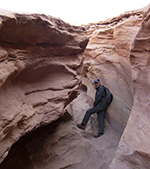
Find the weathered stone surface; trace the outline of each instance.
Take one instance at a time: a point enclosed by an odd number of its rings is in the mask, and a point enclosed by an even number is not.
[[[141,22],[143,13],[142,11],[135,11],[130,13],[122,15],[118,17],[107,22],[100,23],[96,25],[93,25],[88,28],[88,32],[90,39],[85,52],[84,71],[84,77],[92,82],[96,78],[100,78],[102,83],[110,89],[114,96],[113,102],[107,112],[110,120],[111,127],[118,130],[121,134],[126,125],[133,103],[132,86],[132,82],[131,67],[129,55],[133,40],[137,33],[140,27]],[[89,83],[86,83],[87,88],[90,88]],[[89,96],[94,99],[94,97],[89,92]]]
[[[101,155],[100,159],[102,160],[94,168],[103,168],[108,169],[110,164],[113,159],[115,155],[120,138],[126,126],[132,107],[133,103],[132,87],[132,83],[131,67],[129,55],[132,43],[140,27],[144,11],[140,10],[138,11],[134,11],[130,13],[126,13],[110,20],[96,24],[91,25],[87,27],[87,31],[90,39],[85,52],[84,69],[82,83],[87,89],[87,97],[88,95],[90,100],[94,100],[94,89],[92,83],[95,78],[100,78],[102,83],[110,89],[113,94],[114,98],[112,103],[109,107],[106,114],[105,127],[105,134],[100,138],[94,142],[98,151],[99,151]],[[88,132],[93,134],[98,131],[97,120],[97,115],[93,115],[88,124],[89,129]],[[87,109],[82,110],[81,108],[80,115],[81,117],[79,121],[81,121],[86,110]],[[84,132],[83,137],[88,137]],[[92,101],[88,102],[91,104],[89,107],[92,105]],[[103,150],[103,153],[100,151]]]
[[[150,83],[149,78],[150,66],[150,34],[150,8],[144,15],[141,27],[134,41],[133,47],[130,54],[130,59],[132,67],[133,84],[134,90],[133,95],[134,93],[134,102],[131,114],[129,119],[125,130],[119,145],[116,156],[112,163],[111,168],[114,169],[138,169],[136,168],[143,169],[150,169],[150,141],[149,143],[150,137],[150,118],[149,113],[150,109],[149,98],[150,94],[149,89]]]
[[[80,130],[76,127],[76,123],[82,119],[81,112],[85,111],[89,106],[89,102],[85,88],[82,88],[79,96],[71,104],[70,114],[72,111],[72,120],[65,122],[60,119],[49,125],[38,129],[37,130],[26,135],[17,142],[13,147],[5,161],[0,165],[0,168],[3,169],[7,168],[8,169],[14,168],[18,169],[22,168],[23,169],[27,168],[32,169],[36,168],[41,169],[47,169],[51,168],[56,169],[65,168],[79,169],[77,168],[85,169],[83,168],[92,169],[90,168],[98,169],[102,167],[107,168],[111,161],[111,156],[113,156],[116,151],[116,147],[118,143],[118,137],[114,134],[107,130],[107,135],[111,135],[109,136],[113,139],[105,139],[109,137],[104,136],[97,139],[93,137],[93,130],[89,124],[85,131]],[[110,147],[110,143],[112,144]],[[106,160],[108,163],[107,165]]]
[[[125,127],[133,104],[132,85],[131,66],[129,56],[132,42],[140,27],[143,11],[137,11],[135,12],[131,12],[129,15],[125,14],[105,22],[91,25],[86,28],[90,39],[87,47],[85,53],[84,67],[81,92],[77,99],[76,99],[67,107],[68,117],[73,119],[71,121],[65,122],[61,122],[54,131],[49,133],[53,127],[51,126],[44,130],[42,136],[39,134],[43,131],[41,130],[32,136],[25,136],[25,140],[30,140],[36,135],[35,140],[27,142],[21,141],[23,144],[19,143],[11,152],[6,161],[0,167],[9,166],[14,156],[17,161],[22,161],[20,168],[23,166],[33,167],[45,169],[50,168],[68,168],[73,169],[77,168],[100,169],[98,168],[108,169],[111,162],[115,155],[120,138]],[[103,84],[110,88],[114,96],[113,102],[110,106],[106,114],[105,127],[105,133],[102,137],[95,139],[93,136],[98,130],[96,115],[92,116],[85,131],[79,130],[76,126],[77,123],[81,122],[85,112],[92,104],[94,97],[95,90],[92,83],[95,78],[100,78]],[[36,80],[36,73],[33,72],[32,78],[24,78],[27,80],[21,79],[31,72],[31,68],[22,73],[24,75],[19,75],[15,79],[13,84],[19,84],[26,92],[26,96],[28,99],[28,104],[33,105],[34,109],[38,107],[39,103],[44,105],[42,109],[46,110],[45,98],[50,97],[51,94],[47,91],[40,93],[30,89],[32,87],[28,84],[35,77]],[[25,161],[21,154],[17,149],[18,145],[21,148],[24,143],[22,152],[31,155],[26,156]],[[55,90],[53,93],[54,96],[58,97],[62,91]],[[56,109],[56,100],[54,100],[53,106],[51,102],[52,109]],[[55,81],[51,84],[53,88],[59,84]],[[46,86],[48,82],[46,78],[42,86]],[[34,88],[38,88],[37,82],[34,86]],[[38,94],[40,98],[37,102],[37,94]],[[67,76],[61,76],[63,80]],[[44,112],[41,109],[37,112]],[[23,85],[27,81],[27,86]],[[35,141],[38,145],[36,147]]]
[[[145,130],[144,126],[148,126],[149,122],[145,112],[143,113],[145,115],[143,119],[147,118],[146,125],[138,122],[142,122],[140,113],[136,115],[137,112],[139,112],[140,107],[135,108],[137,103],[140,106],[141,103],[144,104],[145,95],[140,92],[139,88],[141,83],[145,85],[145,92],[148,87],[140,78],[144,73],[137,73],[143,70],[136,66],[136,63],[143,64],[143,61],[140,56],[142,51],[137,47],[135,51],[134,48],[131,50],[132,47],[132,43],[141,26],[144,10],[128,12],[115,18],[102,22],[85,26],[90,39],[85,52],[84,67],[80,95],[72,102],[68,106],[66,106],[71,100],[74,99],[77,94],[81,77],[83,57],[80,54],[85,50],[83,46],[86,44],[87,38],[84,31],[79,27],[72,28],[74,31],[71,31],[71,36],[76,39],[79,43],[71,43],[69,41],[64,45],[65,50],[62,50],[62,45],[54,45],[53,48],[49,48],[51,52],[48,52],[48,47],[49,46],[40,42],[35,50],[36,40],[33,41],[33,45],[25,48],[24,52],[17,54],[17,51],[20,51],[20,47],[17,46],[17,50],[12,45],[14,43],[2,43],[2,60],[5,60],[6,57],[14,56],[7,61],[11,66],[10,61],[18,60],[19,71],[12,71],[13,70],[6,66],[3,72],[5,72],[2,83],[1,94],[4,101],[2,103],[4,105],[3,107],[11,116],[7,117],[9,119],[10,118],[10,125],[12,114],[15,114],[18,110],[21,110],[19,115],[17,113],[16,118],[14,118],[14,124],[18,124],[14,128],[17,129],[15,133],[15,139],[17,134],[18,134],[17,138],[25,134],[25,131],[30,132],[20,139],[16,144],[13,145],[10,153],[0,167],[1,169],[7,168],[50,169],[49,168],[58,169],[58,168],[78,169],[108,169],[116,153],[117,147],[125,127],[127,124],[128,131],[132,128],[128,128],[128,123],[132,126],[133,129],[129,132],[130,134],[129,136],[125,129],[125,139],[123,137],[119,145],[117,155],[112,164],[117,168],[117,165],[122,165],[127,168],[137,167],[136,160],[146,165],[144,167],[150,164],[148,163],[149,156],[144,151],[133,151],[129,156],[122,156],[122,152],[124,153],[124,150],[130,153],[130,145],[134,147],[134,142],[131,141],[137,140],[137,145],[135,144],[135,147],[139,146],[138,143],[140,143],[141,149],[145,149],[141,145],[139,138],[137,136],[139,131],[142,133],[142,137]],[[102,137],[95,138],[93,136],[98,130],[96,115],[92,116],[85,131],[79,130],[76,126],[77,123],[81,122],[85,112],[90,107],[93,101],[95,90],[92,83],[95,78],[100,78],[102,83],[103,84],[110,88],[114,96],[114,100],[106,112],[105,133]],[[144,130],[137,130],[137,128],[133,128],[134,125],[137,126],[138,123],[142,125],[139,128],[141,129],[143,126]],[[39,128],[31,133],[30,131],[40,126],[51,123],[50,125]],[[65,27],[65,23],[62,24],[63,29],[60,28],[60,32],[66,30],[68,26]],[[8,136],[12,135],[14,138],[13,132],[11,134],[9,124],[7,129],[8,129]],[[136,39],[135,44],[140,44],[145,40],[137,38],[140,43],[137,43]],[[127,123],[131,110],[133,113],[135,111],[134,116],[131,114],[129,122]],[[148,54],[149,48],[149,44],[146,42],[148,46],[142,46],[145,47]],[[141,51],[136,59],[137,48]],[[68,43],[75,46],[69,48],[66,46]],[[129,145],[126,148],[124,140],[129,142]],[[148,101],[145,110],[148,112]],[[10,56],[6,49],[9,47]],[[3,143],[6,149],[7,142]],[[83,49],[78,50],[80,45]],[[144,28],[148,23],[143,24]],[[61,48],[61,51],[58,51],[59,46]],[[74,53],[71,52],[73,49],[76,51]],[[68,55],[65,55],[65,52],[70,53]],[[140,105],[137,99],[140,98]],[[23,115],[23,112],[26,112],[27,115]],[[10,76],[7,72],[12,72]],[[32,121],[30,121],[30,115],[32,117]],[[133,120],[139,119],[133,123]],[[5,141],[8,141],[10,147],[9,141],[6,138]],[[11,107],[13,113],[9,109]],[[22,120],[18,120],[22,116]],[[136,138],[132,138],[132,136],[136,136]],[[17,76],[14,76],[15,73],[17,73]],[[74,82],[74,77],[77,80]],[[9,101],[8,96],[11,96]],[[68,91],[72,93],[71,96]],[[134,164],[127,164],[125,162]],[[27,50],[28,54],[25,55]],[[20,57],[20,56],[26,56],[26,57]],[[42,58],[45,60],[42,62]],[[59,77],[58,74],[62,74]],[[76,74],[73,77],[72,74]],[[148,92],[147,92],[147,98],[148,98]],[[12,106],[12,102],[15,106]],[[143,146],[148,149],[147,146]],[[12,97],[11,94],[15,95]],[[42,41],[38,39],[37,41]],[[130,55],[130,50],[131,50],[131,55]],[[148,76],[148,71],[147,71],[147,76]],[[135,81],[133,85],[133,80]],[[24,46],[21,47],[21,50]],[[40,82],[37,80],[40,79]],[[134,106],[134,109],[131,108]]]
[[[79,90],[79,86],[81,82],[83,62],[83,53],[87,44],[88,40],[85,29],[81,27],[72,26],[58,19],[49,16],[34,14],[27,14],[29,15],[6,12],[2,11],[0,15],[0,90],[0,163],[6,157],[12,145],[23,135],[41,126],[51,123],[64,115],[64,109],[73,99],[77,97]]]

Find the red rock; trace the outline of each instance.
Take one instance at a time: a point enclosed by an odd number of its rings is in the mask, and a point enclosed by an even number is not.
[[[149,142],[150,138],[150,134],[149,123],[150,125],[149,116],[149,112],[150,108],[149,103],[149,84],[150,86],[149,77],[149,72],[150,70],[149,65],[150,53],[149,55],[150,47],[150,40],[149,42],[150,34],[150,8],[144,15],[140,30],[138,32],[136,36],[134,42],[132,50],[131,48],[130,59],[132,67],[133,86],[134,103],[132,109],[131,114],[124,132],[121,140],[119,144],[116,156],[112,163],[111,168],[112,169],[124,169],[129,168],[136,169],[137,167],[146,169],[150,168],[150,148],[149,150],[150,144]]]
[[[11,146],[13,146],[6,160],[0,167],[11,168],[15,166],[42,169],[51,168],[55,169],[62,168],[96,168],[108,169],[110,167],[114,169],[127,168],[136,168],[139,164],[140,168],[149,167],[149,136],[147,135],[149,128],[148,114],[149,110],[149,95],[148,90],[149,82],[148,78],[149,58],[149,43],[147,37],[149,34],[149,16],[148,12],[144,14],[145,9],[135,11],[127,12],[117,17],[95,24],[90,24],[85,26],[87,33],[90,38],[87,47],[86,46],[88,39],[83,28],[71,26],[58,19],[42,15],[31,15],[9,14],[5,18],[8,25],[14,24],[13,30],[18,37],[10,36],[2,28],[3,34],[0,33],[1,55],[1,91],[0,98],[2,110],[1,116],[1,141],[0,148],[2,157],[1,161],[4,159]],[[94,89],[92,83],[95,78],[100,78],[102,83],[110,89],[114,96],[113,101],[107,111],[105,121],[105,132],[103,136],[96,139],[93,136],[98,129],[96,116],[92,116],[84,132],[80,130],[75,125],[82,120],[86,110],[90,107],[94,99]],[[9,33],[13,33],[12,28],[4,27]],[[57,119],[62,116],[64,120],[72,119],[66,122]],[[79,87],[82,79],[82,83],[80,93],[78,97]],[[85,49],[85,59],[83,63],[83,55]],[[25,134],[26,135],[17,142],[18,139]],[[142,23],[143,13],[145,18]],[[76,96],[78,98],[71,102]],[[28,30],[24,35],[24,30]],[[20,164],[16,165],[19,160]],[[82,73],[83,64],[84,68]],[[116,154],[117,146],[118,150]]]
[[[0,32],[0,105],[1,108],[0,113],[0,162],[6,157],[9,150],[14,143],[23,135],[39,127],[50,123],[56,120],[64,114],[64,109],[73,99],[77,97],[79,90],[79,86],[81,82],[83,62],[83,53],[87,44],[88,40],[85,29],[81,27],[72,26],[59,19],[54,18],[50,16],[34,14],[25,14],[11,13],[7,12],[7,14],[3,11],[0,15],[1,19],[0,23],[1,27]]]

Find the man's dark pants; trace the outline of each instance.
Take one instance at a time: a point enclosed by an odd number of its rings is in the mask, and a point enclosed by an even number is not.
[[[103,134],[104,132],[104,116],[107,109],[107,105],[105,104],[102,106],[98,106],[94,107],[91,109],[87,110],[85,115],[82,121],[82,123],[85,127],[87,123],[88,122],[91,115],[95,113],[97,113],[99,124],[99,132],[97,133]]]

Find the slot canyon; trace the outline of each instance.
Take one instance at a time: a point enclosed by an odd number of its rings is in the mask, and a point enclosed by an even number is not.
[[[149,128],[150,124],[150,117],[149,113],[150,109],[149,79],[150,57],[150,7],[149,5],[144,8],[126,12],[115,17],[96,23],[91,23],[86,25],[74,26],[64,22],[60,19],[42,14],[23,14],[0,10],[0,108],[0,169],[90,169],[150,169],[150,132]],[[95,89],[92,82],[97,78],[100,78],[102,84],[110,89],[113,95],[113,100],[106,112],[105,117],[105,122],[104,135],[97,138],[92,137],[98,130],[98,124],[97,115],[93,114],[88,123],[85,130],[78,129],[76,125],[80,123],[87,109],[92,106],[95,95]]]

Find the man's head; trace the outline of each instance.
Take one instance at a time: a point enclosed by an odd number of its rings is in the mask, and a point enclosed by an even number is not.
[[[94,82],[95,88],[98,88],[101,84],[99,79],[95,79]]]

